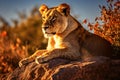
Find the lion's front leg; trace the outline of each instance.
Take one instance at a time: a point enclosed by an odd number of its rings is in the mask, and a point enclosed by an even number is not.
[[[46,52],[48,51],[46,50],[39,50],[34,53],[34,54],[27,58],[22,59],[19,63],[19,67],[23,66],[21,65],[26,65],[34,61],[36,57],[41,55]]]
[[[49,54],[49,53],[45,53],[41,55],[37,57],[36,57],[35,61],[38,65],[39,64],[47,61],[52,58],[51,57]]]
[[[55,49],[51,51],[47,52],[46,52],[42,55],[37,57],[35,60],[36,63],[38,64],[51,60],[51,59],[59,57],[64,58],[71,59],[71,60],[80,58],[80,54],[79,51],[74,51],[74,52],[70,49],[65,48],[63,49]]]

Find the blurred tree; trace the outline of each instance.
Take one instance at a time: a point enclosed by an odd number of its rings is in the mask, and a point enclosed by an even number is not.
[[[107,6],[102,5],[104,6],[99,5],[99,7],[101,10],[101,16],[97,17],[96,16],[95,22],[94,24],[90,24],[90,22],[88,25],[91,30],[94,30],[94,33],[100,36],[105,38],[107,40],[111,42],[111,43],[114,47],[114,48],[117,56],[119,54],[120,57],[120,0],[107,0],[107,4],[108,2]]]
[[[31,15],[27,16],[28,15],[24,12],[26,11],[20,12],[18,12],[18,15],[20,19],[20,21],[15,19],[12,20],[14,26],[9,25],[7,21],[2,17],[0,17],[1,27],[0,26],[0,31],[6,31],[8,34],[10,41],[12,38],[13,42],[16,40],[16,38],[20,38],[23,45],[27,45],[28,47],[29,53],[31,54],[35,52],[33,51],[40,49],[44,49],[46,45],[46,41],[48,40],[44,39],[41,29],[41,23],[42,25],[41,16],[38,10],[39,10],[37,6],[35,6],[31,11],[29,14]]]
[[[31,15],[34,15],[39,14],[40,15],[38,8],[38,6],[35,6],[31,11]]]
[[[45,48],[46,44],[47,43],[43,41],[46,41],[43,36],[41,29],[41,23],[42,25],[41,16],[39,12],[37,7],[34,7],[31,11],[29,16],[24,16],[26,17],[22,16],[18,16],[22,19],[25,19],[21,21],[20,22],[18,25],[17,20],[12,21],[15,23],[13,24],[18,26],[16,26],[11,28],[11,32],[12,30],[11,34],[15,36],[20,38],[22,40],[22,44],[25,45],[29,46],[28,47],[29,53],[31,54],[35,52],[36,50]],[[21,14],[23,14],[22,11]]]
[[[27,16],[25,12],[25,11],[21,12],[18,12],[18,15],[21,20],[23,20],[27,18]]]
[[[3,27],[4,26],[9,26],[9,24],[1,15],[0,17],[0,21]]]
[[[13,71],[18,65],[19,60],[28,56],[28,54],[30,55],[34,53],[36,50],[40,49],[44,49],[46,46],[47,41],[43,36],[42,32],[41,27],[42,22],[40,13],[39,12],[37,7],[34,7],[31,11],[29,16],[23,12],[18,13],[20,20],[15,20],[17,19],[12,20],[14,26],[10,25],[9,24],[3,17],[0,17],[0,64],[1,62],[0,67],[0,74],[7,73]]]
[[[18,25],[18,20],[12,19],[12,21],[14,25],[14,27],[17,27]]]

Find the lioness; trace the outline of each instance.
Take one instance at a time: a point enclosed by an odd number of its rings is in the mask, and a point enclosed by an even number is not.
[[[37,64],[48,61],[48,60],[59,57],[69,59],[74,60],[86,57],[87,56],[104,56],[111,57],[112,55],[113,50],[110,43],[104,39],[96,35],[91,33],[84,29],[80,23],[74,18],[70,15],[70,7],[68,4],[64,3],[56,7],[50,8],[49,8],[44,4],[41,6],[39,10],[42,15],[42,30],[44,34],[45,37],[49,39],[48,41],[48,45],[46,50],[40,50],[36,51],[33,55],[20,61],[19,64],[21,66],[25,64],[29,63],[35,60],[35,61]]]

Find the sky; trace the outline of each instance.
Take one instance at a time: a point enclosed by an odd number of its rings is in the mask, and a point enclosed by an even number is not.
[[[100,10],[98,6],[100,5],[104,5],[106,4],[106,0],[0,0],[0,16],[4,17],[7,21],[11,21],[11,19],[18,19],[18,15],[17,12],[19,12],[26,11],[24,12],[29,13],[32,8],[37,5],[38,6],[42,5],[40,4],[44,4],[48,5],[48,7],[56,6],[62,3],[66,3],[70,5],[71,9],[71,14],[74,15],[78,15],[79,17],[79,19],[77,20],[81,21],[82,21],[82,20],[87,18],[90,22],[93,22],[95,18],[95,17],[100,15]]]

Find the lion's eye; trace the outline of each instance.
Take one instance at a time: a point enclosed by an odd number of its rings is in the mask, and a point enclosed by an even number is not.
[[[56,19],[54,16],[52,19],[53,23]]]
[[[53,18],[52,16],[50,20],[53,22],[56,20],[56,17],[53,16]]]
[[[45,16],[42,16],[42,19],[45,19]]]

